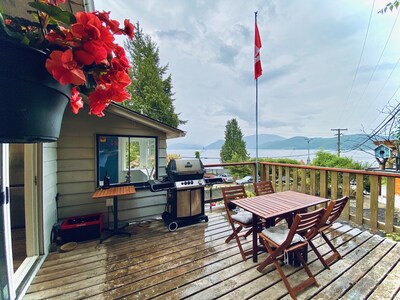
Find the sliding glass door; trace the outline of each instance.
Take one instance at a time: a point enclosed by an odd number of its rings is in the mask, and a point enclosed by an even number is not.
[[[10,229],[9,206],[9,196],[8,173],[8,145],[0,144],[0,190],[0,300],[7,300],[11,298],[9,285],[11,277],[9,265],[9,256],[7,255],[10,241],[10,237],[9,235]]]

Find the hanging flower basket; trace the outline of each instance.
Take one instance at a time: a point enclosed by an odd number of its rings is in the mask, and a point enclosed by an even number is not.
[[[71,94],[71,88],[68,84],[64,86],[59,83],[49,74],[45,68],[46,53],[23,45],[0,39],[0,59],[1,63],[0,74],[0,143],[30,143],[53,142],[58,139],[60,132],[63,115]]]

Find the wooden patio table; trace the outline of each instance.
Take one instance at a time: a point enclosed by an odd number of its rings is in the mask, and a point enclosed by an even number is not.
[[[283,216],[291,213],[295,214],[309,207],[327,202],[331,199],[324,198],[292,191],[285,191],[283,192],[274,193],[236,200],[231,201],[236,205],[252,213],[253,215],[252,224],[253,230],[252,234],[253,238],[253,247],[252,252],[253,262],[257,262],[258,242],[258,224],[257,220],[261,218],[274,220],[277,217]],[[292,224],[288,224],[289,228]]]
[[[122,227],[118,228],[118,196],[126,195],[131,194],[135,194],[136,191],[133,185],[128,186],[121,186],[111,187],[107,189],[102,189],[96,190],[92,197],[94,199],[113,198],[113,212],[114,216],[113,221],[114,224],[113,229],[110,234],[105,237],[100,239],[100,243],[114,235],[124,234],[131,236],[129,232],[123,230],[127,225],[127,224]]]

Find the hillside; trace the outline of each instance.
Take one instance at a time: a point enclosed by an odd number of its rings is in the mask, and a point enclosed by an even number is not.
[[[307,137],[301,136],[291,138],[278,141],[265,143],[260,145],[260,149],[308,149],[308,144],[306,140]],[[310,149],[311,149],[337,150],[337,137],[333,137],[331,138],[312,138],[309,144]],[[352,150],[357,147],[358,144],[365,139],[366,136],[362,134],[357,134],[353,135],[343,135],[341,138],[341,150]],[[374,148],[373,142],[368,142],[365,146],[369,147]]]
[[[259,149],[266,149],[299,150],[308,148],[308,144],[305,136],[298,136],[286,139],[277,135],[263,134],[259,136]],[[223,140],[217,140],[217,141],[206,146],[195,144],[189,144],[172,142],[168,142],[168,148],[173,149],[192,149],[196,150],[207,149],[220,149],[225,141]],[[315,137],[317,138],[312,138],[309,144],[310,149],[337,150],[337,137],[325,138]],[[363,134],[356,134],[352,135],[343,135],[341,138],[341,151],[352,150],[359,147],[356,146],[367,137]],[[256,147],[255,135],[254,135],[244,137],[247,149],[255,149]],[[371,149],[375,148],[372,142],[368,142],[362,146]]]

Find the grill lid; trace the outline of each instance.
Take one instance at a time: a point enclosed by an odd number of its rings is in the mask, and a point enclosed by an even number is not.
[[[166,171],[167,171],[168,179],[173,182],[177,181],[193,179],[199,179],[203,178],[205,171],[204,167],[200,159],[172,159],[168,164]]]

